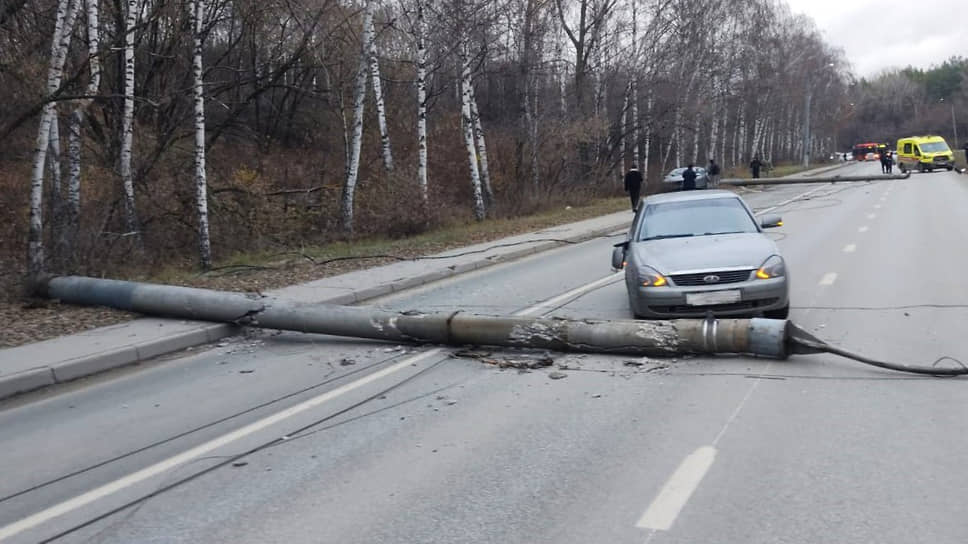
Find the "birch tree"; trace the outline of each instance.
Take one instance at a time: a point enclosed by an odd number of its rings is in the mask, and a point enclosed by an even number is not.
[[[429,204],[428,185],[427,104],[427,86],[426,82],[427,70],[426,25],[423,6],[423,0],[416,0],[417,13],[416,20],[417,52],[416,67],[417,107],[418,179],[418,183],[423,203],[425,207]]]
[[[471,118],[473,119],[473,126],[480,168],[480,175],[483,188],[486,208],[490,209],[493,205],[495,201],[490,179],[485,139],[484,132],[478,108],[472,80],[469,87],[470,94],[469,101]]]
[[[193,82],[195,147],[194,152],[196,204],[198,219],[198,237],[201,267],[206,270],[211,268],[212,262],[207,199],[206,155],[205,142],[205,99],[203,61],[202,57],[204,41],[203,37],[205,5],[205,0],[188,0],[188,6],[191,11],[191,17],[193,32]]]
[[[59,90],[63,74],[63,70],[79,5],[79,0],[59,0],[57,10],[51,48],[50,61],[47,76],[46,92],[48,100],[42,108],[40,125],[35,144],[34,159],[32,171],[28,239],[28,277],[33,278],[44,271],[46,266],[46,257],[44,248],[43,207],[43,192],[44,172],[50,140],[51,127],[56,111],[55,104],[51,99]]]
[[[126,9],[124,21],[124,96],[121,131],[121,144],[119,158],[119,170],[121,178],[124,198],[125,223],[128,233],[134,234],[140,240],[139,226],[135,200],[132,161],[135,97],[135,68],[134,33],[140,6],[140,0],[126,0]],[[199,26],[200,20],[194,22],[195,46],[193,61],[198,63],[196,70],[201,71],[201,39]],[[199,6],[191,7],[193,21],[198,17],[198,13],[204,0],[197,0]],[[204,98],[202,98],[202,137],[204,142]],[[201,154],[202,176],[204,184],[204,145]],[[196,76],[196,86],[201,86],[201,76],[199,72]],[[206,224],[204,237],[207,241],[207,211],[205,217]],[[196,95],[196,116],[198,116],[198,99]],[[196,161],[196,181],[198,184],[198,166]],[[198,160],[198,153],[196,149],[196,160]]]
[[[72,113],[69,129],[69,171],[64,226],[59,235],[59,246],[58,254],[73,265],[79,226],[80,207],[81,165],[82,137],[81,132],[86,112],[92,101],[92,97],[98,93],[101,79],[99,29],[99,11],[98,0],[88,0],[86,13],[88,44],[88,60],[90,71],[90,77],[85,94],[88,96],[79,102]]]
[[[366,0],[364,10],[363,30],[360,57],[354,86],[353,119],[351,127],[352,135],[350,142],[350,155],[348,159],[347,174],[342,193],[341,204],[342,226],[347,233],[352,233],[354,228],[354,202],[356,186],[358,181],[363,128],[364,104],[366,85],[368,56],[372,34],[373,0]]]
[[[393,170],[393,161],[386,117],[386,110],[381,81],[379,64],[372,16],[365,21],[369,21],[369,28],[364,30],[364,35],[369,35],[370,37],[367,53],[369,60],[372,86],[373,90],[380,134],[382,152],[385,169],[389,172]]]
[[[463,36],[459,55],[461,100],[462,126],[465,145],[468,156],[473,203],[475,218],[479,221],[485,220],[486,210],[482,189],[478,165],[477,150],[475,144],[471,104],[472,100],[472,82],[466,40]]]

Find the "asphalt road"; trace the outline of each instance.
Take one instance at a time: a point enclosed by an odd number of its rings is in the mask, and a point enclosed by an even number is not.
[[[963,423],[968,411],[965,380],[925,378],[884,371],[823,354],[782,361],[727,357],[641,360],[609,356],[551,354],[557,368],[523,372],[500,369],[476,357],[452,358],[453,349],[402,346],[321,336],[258,333],[160,361],[0,404],[0,540],[76,542],[400,543],[447,542],[664,543],[968,542],[963,505],[968,479],[959,455],[968,449]],[[742,192],[755,209],[783,214],[786,226],[771,232],[786,256],[792,281],[792,319],[827,340],[867,354],[907,363],[930,363],[942,354],[968,359],[963,323],[968,316],[964,235],[968,228],[968,177],[938,171],[892,182],[789,186]],[[607,268],[615,236],[578,244],[376,301],[391,309],[465,309],[498,314],[521,312],[578,317],[629,318],[623,282]],[[541,356],[526,352],[476,350],[491,361]],[[876,170],[874,163],[845,167],[844,175]],[[598,280],[605,285],[587,292],[573,291]]]

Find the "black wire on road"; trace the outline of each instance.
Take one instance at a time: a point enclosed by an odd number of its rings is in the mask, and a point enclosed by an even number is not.
[[[968,374],[968,367],[959,360],[949,356],[944,356],[937,358],[931,366],[908,365],[875,359],[833,345],[814,336],[807,331],[793,323],[789,322],[789,334],[788,341],[793,352],[801,354],[830,353],[865,364],[881,368],[902,372],[943,377],[950,377]],[[951,362],[958,366],[941,367],[937,365],[946,361]]]
[[[381,365],[400,357],[394,356],[363,366],[358,367],[338,376],[330,378],[301,389],[267,401],[241,411],[195,427],[174,435],[151,443],[144,446],[121,454],[49,480],[0,498],[0,504],[15,498],[88,472],[182,438],[203,430],[208,429],[236,418],[330,384]]]

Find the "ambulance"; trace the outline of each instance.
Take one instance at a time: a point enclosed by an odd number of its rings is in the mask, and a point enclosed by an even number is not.
[[[953,152],[941,136],[928,135],[904,138],[897,140],[896,155],[896,160],[902,173],[912,170],[917,170],[921,172],[930,172],[936,169],[946,169],[950,172],[954,167],[954,159]]]

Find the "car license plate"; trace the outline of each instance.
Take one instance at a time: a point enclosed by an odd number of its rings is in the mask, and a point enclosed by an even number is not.
[[[724,290],[718,291],[695,293],[686,293],[686,302],[688,305],[697,306],[725,304],[741,301],[741,292],[738,290]]]

